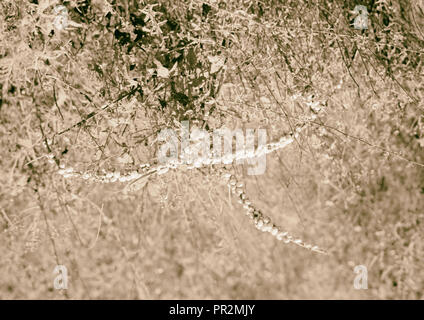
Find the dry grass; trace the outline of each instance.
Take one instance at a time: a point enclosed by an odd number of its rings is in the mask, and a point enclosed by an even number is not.
[[[66,1],[72,25],[62,31],[52,29],[54,1],[4,1],[0,5],[0,144],[2,152],[0,178],[0,299],[126,298],[131,299],[330,299],[421,299],[424,287],[423,268],[424,167],[423,66],[422,10],[410,1],[378,1],[369,9],[370,28],[366,32],[351,27],[353,1],[286,1],[282,5],[271,1],[253,2],[231,1],[224,3],[195,1],[178,4],[163,0],[158,7],[139,1]],[[162,128],[177,128],[182,119],[211,131],[217,128],[266,128],[269,143],[288,136],[293,142],[268,154],[266,174],[249,177],[246,165],[208,165],[195,169],[182,165],[166,172],[159,167],[157,135]],[[69,290],[53,289],[55,265],[65,265],[69,272]],[[354,290],[355,265],[368,266],[368,290]],[[311,251],[292,244],[297,242]]]

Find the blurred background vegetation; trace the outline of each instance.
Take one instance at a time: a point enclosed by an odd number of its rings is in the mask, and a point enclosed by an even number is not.
[[[424,290],[424,151],[424,106],[423,102],[424,4],[422,0],[377,1],[271,0],[189,1],[95,0],[53,1],[1,0],[0,5],[0,164],[0,299],[86,299],[91,298],[124,299],[422,299]],[[268,234],[259,233],[246,219],[237,202],[229,198],[227,187],[214,178],[208,168],[197,171],[178,170],[153,178],[137,192],[124,193],[125,183],[101,184],[64,178],[56,173],[61,164],[83,171],[116,170],[125,172],[142,163],[156,164],[157,134],[162,128],[177,128],[182,119],[210,131],[223,125],[234,128],[267,128],[269,142],[286,134],[320,108],[318,116],[292,145],[268,156],[265,175],[248,176],[243,165],[230,168],[245,182],[251,200],[288,230],[329,251],[328,257],[278,242]],[[69,290],[53,289],[55,265],[66,265],[69,273]],[[355,265],[368,267],[368,290],[354,290]],[[368,29],[354,29],[355,5],[364,5],[368,12]],[[66,6],[69,24],[63,31],[54,27],[56,5]],[[45,155],[51,151],[55,157],[50,163]]]

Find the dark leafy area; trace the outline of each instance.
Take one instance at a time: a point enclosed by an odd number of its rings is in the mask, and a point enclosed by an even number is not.
[[[0,292],[1,298],[138,298],[216,298],[220,299],[349,298],[422,299],[424,285],[422,277],[423,245],[424,143],[423,88],[424,9],[418,1],[362,0],[367,12],[368,29],[354,29],[356,0],[271,1],[76,0],[60,2],[68,9],[70,25],[62,31],[54,26],[54,3],[46,1],[2,0],[0,4],[0,165],[0,241],[2,248]],[[231,167],[244,181],[251,197],[268,214],[295,233],[328,249],[331,255],[324,258],[271,240],[251,228],[235,203],[228,199],[228,190],[211,177],[212,167],[203,168],[195,173],[178,169],[152,179],[137,193],[125,196],[122,191],[129,182],[97,183],[56,174],[63,167],[98,174],[135,171],[141,163],[158,164],[158,133],[165,129],[179,130],[183,120],[209,131],[226,126],[233,128],[266,128],[268,143],[288,134],[312,114],[316,117],[290,146],[267,157],[267,171],[263,176],[249,177],[238,163]],[[58,262],[67,266],[73,275],[68,297],[52,288],[52,269]],[[353,289],[354,266],[363,264],[368,267],[369,290],[363,291]]]

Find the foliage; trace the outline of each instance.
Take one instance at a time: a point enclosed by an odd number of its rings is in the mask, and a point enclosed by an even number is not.
[[[364,30],[353,29],[355,1],[234,0],[228,1],[75,0],[62,2],[51,0],[5,0],[0,3],[0,142],[1,146],[0,201],[1,298],[422,298],[424,283],[420,275],[423,267],[424,147],[423,85],[424,9],[417,0],[370,0],[360,2],[367,7],[369,27]],[[247,177],[244,166],[228,166],[231,173],[244,182],[249,197],[275,221],[307,240],[329,250],[329,257],[285,245],[256,231],[228,197],[227,188],[213,177],[213,168],[203,168],[197,172],[178,170],[144,181],[136,192],[124,194],[124,183],[103,184],[62,177],[57,170],[70,167],[81,172],[130,172],[143,163],[157,164],[158,134],[162,128],[179,129],[181,120],[190,120],[190,125],[212,130],[221,126],[267,128],[269,140],[274,142],[306,121],[306,128],[291,146],[268,156],[266,175]],[[69,291],[54,290],[52,272],[56,264],[67,265],[71,275]],[[369,271],[369,291],[353,290],[354,265],[365,264]],[[63,31],[53,27],[55,5],[63,4],[69,12],[69,25]]]

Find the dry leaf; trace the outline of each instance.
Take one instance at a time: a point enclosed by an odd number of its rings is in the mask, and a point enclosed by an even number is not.
[[[146,175],[132,182],[131,182],[123,189],[123,193],[126,194],[135,192],[141,189],[145,186],[148,181],[149,177],[149,175]]]

